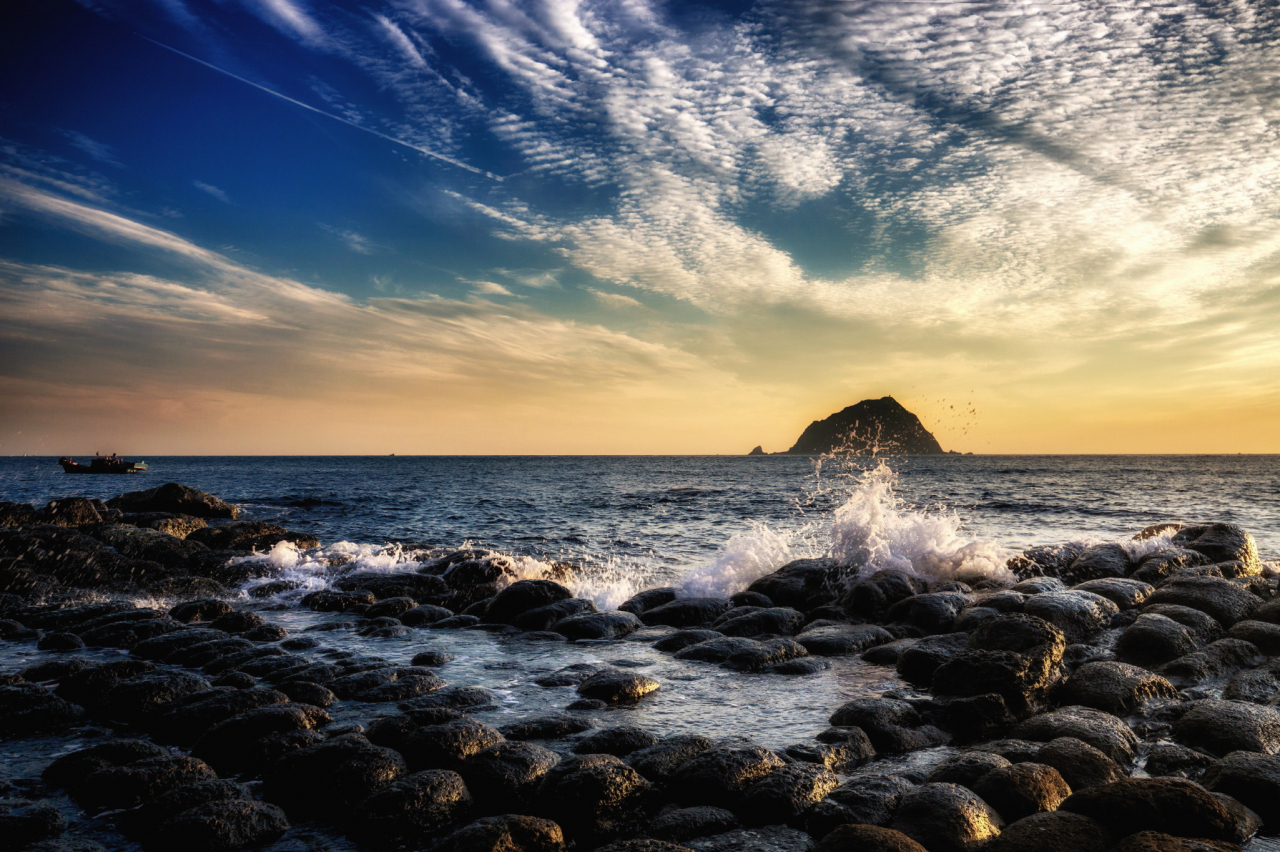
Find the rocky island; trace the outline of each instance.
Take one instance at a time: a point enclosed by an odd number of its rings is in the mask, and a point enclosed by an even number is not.
[[[937,455],[945,453],[936,439],[921,423],[918,417],[907,410],[892,397],[887,396],[880,399],[864,400],[809,425],[785,455],[819,455],[833,453],[846,453],[865,456],[908,455]],[[764,454],[762,448],[756,447],[750,455]]]
[[[510,852],[1227,852],[1280,829],[1280,564],[1261,561],[1251,535],[1233,524],[1159,524],[1119,543],[1031,548],[1009,560],[1001,576],[934,579],[830,559],[792,561],[728,597],[689,597],[676,588],[647,588],[609,612],[570,591],[572,566],[554,562],[540,578],[521,574],[508,556],[470,548],[409,553],[391,570],[364,570],[347,558],[333,558],[313,588],[284,578],[262,549],[323,557],[313,538],[237,517],[239,509],[210,495],[174,484],[105,502],[72,497],[43,506],[0,505],[0,850],[100,852],[110,849],[291,852],[330,849],[340,834],[360,849]],[[797,679],[827,676],[836,671],[876,670],[877,691],[857,698],[833,689],[824,730],[786,730],[791,744],[765,748],[746,729],[661,735],[625,721],[625,711],[708,676],[758,692],[779,681],[796,685],[796,713],[808,698]],[[503,646],[504,696],[473,682],[482,669],[450,664],[497,643]],[[574,662],[536,669],[558,647]],[[512,715],[514,699],[537,705]]]

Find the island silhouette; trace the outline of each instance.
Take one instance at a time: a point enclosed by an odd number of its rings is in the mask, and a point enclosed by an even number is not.
[[[906,409],[891,396],[864,400],[809,425],[790,449],[780,454],[813,455],[832,453],[848,453],[856,455],[936,455],[945,453],[938,441],[921,423],[918,417]],[[748,455],[765,455],[762,447],[757,446]]]

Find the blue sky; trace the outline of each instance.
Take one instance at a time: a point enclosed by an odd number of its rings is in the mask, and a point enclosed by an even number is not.
[[[351,4],[283,0],[47,0],[0,20],[0,303],[10,320],[0,332],[0,452],[83,452],[109,439],[128,452],[723,452],[786,448],[807,423],[862,398],[892,394],[920,415],[948,448],[981,451],[1280,451],[1280,285],[1280,33],[1277,7],[1252,4],[855,2],[660,3],[647,0],[375,0]]]

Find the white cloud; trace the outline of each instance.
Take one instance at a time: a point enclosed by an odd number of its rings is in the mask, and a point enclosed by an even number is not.
[[[350,250],[359,254],[370,255],[374,253],[375,249],[382,248],[354,230],[338,228],[320,222],[319,227],[337,238],[347,246]]]
[[[623,309],[642,308],[644,303],[623,294],[605,292],[594,288],[583,288],[604,305],[612,308]]]
[[[78,132],[66,131],[65,134],[73,146],[87,154],[95,160],[119,168],[123,168],[123,164],[119,161],[113,148]]]
[[[221,189],[213,185],[202,182],[198,180],[193,180],[192,185],[196,188],[216,199],[226,204],[232,203],[227,194]]]
[[[475,292],[482,295],[489,295],[510,296],[514,295],[509,289],[498,283],[486,280],[472,282],[474,291]]]

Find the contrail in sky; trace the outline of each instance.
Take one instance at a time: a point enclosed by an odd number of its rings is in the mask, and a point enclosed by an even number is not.
[[[503,181],[502,177],[455,159],[358,124],[352,121],[322,110],[303,102],[287,96],[193,56],[140,34],[135,33],[138,37],[220,73],[288,102],[398,145],[405,147],[473,173],[487,177],[496,181]]]

